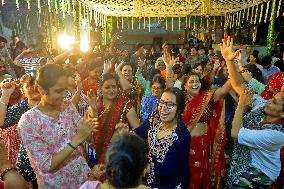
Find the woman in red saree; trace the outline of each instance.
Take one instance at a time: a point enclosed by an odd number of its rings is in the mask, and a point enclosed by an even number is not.
[[[98,104],[98,108],[99,120],[100,124],[98,130],[95,137],[95,141],[96,159],[98,163],[104,163],[106,151],[114,135],[117,128],[128,125],[132,128],[135,128],[139,126],[139,120],[136,114],[136,112],[132,104],[128,99],[124,97],[120,97],[118,94],[118,78],[113,74],[107,73],[102,76],[101,85],[102,96],[102,100]]]
[[[226,165],[224,156],[225,132],[223,102],[222,98],[229,92],[231,88],[228,82],[216,90],[209,90],[201,92],[200,93],[201,85],[198,75],[194,74],[189,74],[185,79],[182,86],[187,98],[186,107],[183,115],[183,119],[187,127],[191,134],[192,138],[190,146],[190,159],[189,163],[190,167],[190,180],[188,188],[191,189],[199,189],[222,188],[221,181],[221,177],[224,177],[225,173],[225,165]]]

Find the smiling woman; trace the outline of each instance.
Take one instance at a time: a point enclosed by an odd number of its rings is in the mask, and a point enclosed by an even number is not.
[[[61,66],[53,64],[49,64],[40,68],[36,81],[41,98],[39,104],[24,114],[20,119],[18,129],[24,146],[25,146],[31,165],[39,179],[38,180],[39,188],[77,188],[84,182],[87,175],[90,170],[82,153],[78,146],[87,140],[90,140],[91,135],[95,130],[98,124],[97,119],[87,120],[81,118],[75,107],[72,103],[63,101],[66,95],[67,85],[67,78],[64,70]]]
[[[158,113],[152,116],[135,130],[134,130],[137,135],[141,136],[144,140],[148,142],[149,149],[150,171],[149,175],[147,179],[148,185],[152,188],[170,189],[175,188],[186,188],[188,183],[189,171],[188,160],[189,162],[189,149],[190,135],[183,122],[182,121],[180,116],[184,108],[184,98],[182,92],[177,88],[168,88],[163,93],[158,105]]]
[[[192,73],[185,77],[182,87],[186,96],[186,106],[183,115],[183,119],[192,136],[192,140],[190,148],[190,160],[189,162],[191,174],[191,179],[188,188],[192,189],[195,188],[208,188],[212,185],[217,187],[221,187],[220,184],[221,178],[224,174],[225,170],[224,149],[225,143],[225,134],[224,119],[222,115],[223,102],[219,100],[230,91],[230,87],[228,82],[220,88],[216,90],[211,90],[201,91],[202,86],[198,74]]]

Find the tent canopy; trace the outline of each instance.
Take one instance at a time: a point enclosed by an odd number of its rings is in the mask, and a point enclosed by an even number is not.
[[[257,5],[271,0],[80,0],[80,2],[102,14],[107,16],[134,17],[182,17],[191,15],[200,16],[223,16],[227,13],[234,12]]]

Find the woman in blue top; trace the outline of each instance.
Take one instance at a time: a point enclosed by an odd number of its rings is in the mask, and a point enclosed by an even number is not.
[[[141,105],[140,118],[140,122],[142,123],[147,120],[150,115],[157,110],[158,102],[163,92],[166,87],[165,80],[160,76],[155,76],[151,82],[151,91],[152,91],[151,95],[144,95],[142,98]]]
[[[181,91],[177,88],[173,87],[174,88],[169,88],[164,91],[158,104],[158,114],[154,115],[151,117],[139,127],[134,130],[135,133],[146,140],[147,140],[149,148],[149,156],[150,172],[147,181],[148,185],[152,188],[167,189],[186,188],[188,184],[189,170],[189,156],[190,134],[181,119],[181,114],[184,108],[184,97]]]

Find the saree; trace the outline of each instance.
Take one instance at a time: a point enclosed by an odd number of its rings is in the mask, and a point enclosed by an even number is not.
[[[105,109],[101,106],[103,111],[100,115],[99,117],[99,121],[100,123],[95,138],[95,142],[96,158],[99,164],[100,163],[104,163],[105,159],[105,154],[108,147],[111,141],[113,135],[115,131],[115,127],[117,123],[122,122],[126,123],[127,122],[126,117],[126,115],[132,106],[132,105],[129,100],[125,98],[121,98],[121,99],[114,100],[112,104],[109,108]]]
[[[144,93],[144,89],[141,84],[140,84],[138,80],[134,79],[131,83],[132,84],[132,88],[128,90],[124,90],[120,89],[122,96],[128,98],[131,102],[136,111],[137,115],[140,115],[141,105],[140,103],[142,99],[142,97]]]
[[[201,122],[201,118],[204,119],[204,114],[206,117],[206,123],[209,123],[209,127],[206,133],[200,136],[193,136],[191,141],[190,148],[190,162],[189,160],[191,176],[190,181],[188,188],[192,189],[195,188],[203,188],[201,189],[212,188],[212,184],[216,188],[221,188],[221,177],[223,177],[225,173],[226,168],[226,164],[224,155],[225,139],[224,110],[223,105],[223,100],[216,103],[213,100],[215,90],[209,90],[201,93],[186,104],[186,107],[183,115],[183,119],[187,126],[189,130],[193,128],[197,123]],[[212,112],[208,114],[208,109],[212,109]]]
[[[7,148],[7,153],[8,159],[11,163],[13,165],[17,164],[16,163],[17,158],[21,141],[20,142],[20,137],[19,137],[17,129],[17,125],[13,125],[15,126],[4,129],[0,128],[0,139],[3,139],[5,144],[6,150]]]

